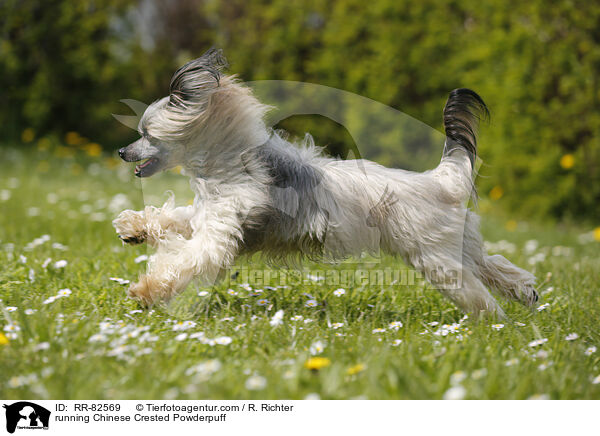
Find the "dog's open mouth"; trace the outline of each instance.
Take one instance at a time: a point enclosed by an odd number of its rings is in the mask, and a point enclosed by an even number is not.
[[[151,157],[141,164],[136,165],[134,174],[138,177],[146,177],[152,175],[155,171],[158,166],[159,158]]]

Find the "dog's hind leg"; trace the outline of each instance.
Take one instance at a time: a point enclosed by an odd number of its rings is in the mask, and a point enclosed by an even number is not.
[[[480,277],[483,282],[503,296],[510,299],[518,301],[527,306],[531,306],[535,305],[539,298],[538,294],[535,288],[536,277],[533,274],[514,265],[501,255],[484,255],[482,261],[478,264]]]
[[[503,297],[520,302],[527,306],[533,306],[538,300],[538,295],[535,289],[535,275],[514,265],[501,255],[488,256],[485,251],[481,234],[479,230],[479,216],[469,211],[466,216],[463,244],[463,266],[472,270],[481,281],[495,292]]]
[[[451,274],[436,274],[437,270],[425,274],[428,279],[439,291],[443,295],[449,299],[460,308],[463,312],[472,314],[475,319],[482,317],[493,316],[500,318],[505,318],[504,312],[490,292],[486,288],[476,275],[466,268],[460,268],[463,270],[458,269]]]

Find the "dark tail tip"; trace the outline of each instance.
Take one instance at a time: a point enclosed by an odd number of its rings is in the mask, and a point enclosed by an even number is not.
[[[477,138],[476,133],[479,122],[489,120],[490,115],[487,106],[479,95],[470,89],[464,88],[459,88],[451,91],[445,106],[443,115],[444,125],[447,139],[444,151],[444,156],[448,155],[454,150],[460,148],[464,149],[468,154],[473,166],[477,153]]]

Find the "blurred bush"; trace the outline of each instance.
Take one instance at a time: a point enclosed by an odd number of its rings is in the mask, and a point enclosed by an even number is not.
[[[480,192],[492,201],[529,217],[600,217],[600,93],[598,74],[600,70],[600,3],[577,0],[515,2],[467,0],[457,1],[337,0],[328,2],[284,0],[248,2],[240,0],[217,1],[101,0],[64,1],[5,0],[0,6],[0,73],[2,137],[8,138],[75,131],[110,149],[127,142],[134,134],[113,120],[109,114],[129,112],[118,100],[129,97],[147,102],[166,94],[171,73],[180,64],[202,53],[211,44],[223,47],[234,71],[244,80],[279,79],[312,82],[343,89],[380,101],[440,129],[442,107],[451,88],[470,87],[481,94],[492,110],[492,125],[482,128]],[[341,126],[318,117],[301,116],[282,121],[281,125],[297,134],[310,130],[321,144],[331,144],[335,147],[352,140]],[[386,165],[403,165],[403,157],[389,141],[370,154]],[[355,119],[362,115],[353,112],[347,115]],[[377,128],[369,121],[364,129]]]

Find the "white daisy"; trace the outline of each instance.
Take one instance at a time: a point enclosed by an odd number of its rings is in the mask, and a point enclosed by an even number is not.
[[[251,390],[261,390],[265,388],[267,384],[267,379],[259,375],[253,375],[247,379],[245,383],[245,385],[246,389]]]
[[[346,292],[343,288],[340,288],[333,291],[333,295],[339,297],[343,296]]]
[[[228,336],[222,336],[214,339],[214,342],[219,345],[228,345],[232,342],[232,338]]]
[[[314,355],[321,354],[324,350],[326,344],[319,340],[310,345],[310,354]]]
[[[271,319],[269,323],[270,323],[271,326],[275,327],[281,325],[283,322],[284,311],[282,310],[278,310]]]
[[[134,261],[136,263],[140,263],[148,260],[148,255],[144,255],[146,254],[142,255],[141,255],[135,258]]]
[[[466,389],[463,387],[459,385],[450,388],[444,393],[443,398],[445,400],[463,400],[466,395]]]
[[[58,297],[54,296],[51,296],[42,302],[42,304],[46,305],[52,303],[57,300]]]
[[[569,333],[565,338],[566,341],[573,341],[579,338],[579,335],[576,333]]]
[[[403,327],[403,323],[399,321],[394,321],[390,323],[388,327],[392,330],[394,330],[396,331]]]
[[[196,326],[196,322],[189,320],[185,321],[181,321],[176,323],[173,327],[173,331],[184,331],[195,327]]]
[[[597,351],[597,347],[595,346],[591,346],[587,348],[584,353],[585,355],[589,356],[593,354]]]
[[[108,337],[102,334],[95,334],[91,336],[90,337],[88,340],[90,342],[103,342],[107,341]]]
[[[450,382],[453,386],[458,385],[463,381],[466,379],[467,375],[464,371],[457,371],[450,376]]]
[[[68,263],[67,261],[63,259],[64,260],[60,260],[54,263],[53,265],[55,269],[61,269],[66,267]]]
[[[548,340],[547,338],[543,338],[541,339],[535,340],[530,342],[528,345],[530,347],[535,347],[544,344],[544,343],[548,342]]]

